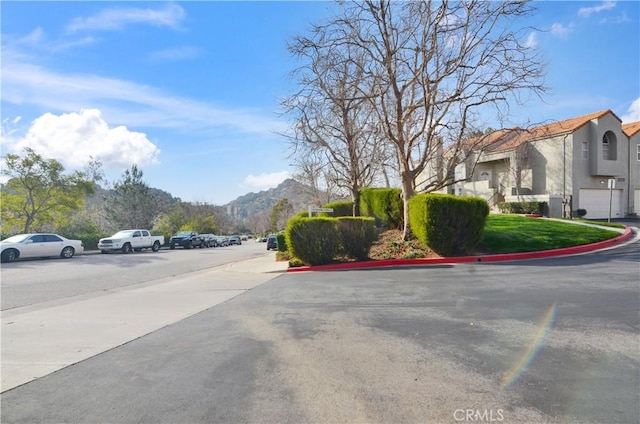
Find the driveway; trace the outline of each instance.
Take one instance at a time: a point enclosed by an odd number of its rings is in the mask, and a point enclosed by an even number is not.
[[[378,423],[535,422],[628,423],[639,422],[640,304],[640,251],[638,242],[614,249],[580,256],[515,262],[466,264],[414,268],[284,274],[219,305],[65,369],[2,394],[2,422],[153,423],[191,423],[288,422],[293,423],[374,422]]]

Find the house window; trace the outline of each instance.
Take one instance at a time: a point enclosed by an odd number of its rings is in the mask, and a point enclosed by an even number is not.
[[[583,141],[582,144],[582,159],[584,160],[588,160],[588,143],[587,141]]]
[[[603,160],[616,160],[616,139],[615,135],[610,130],[604,134],[602,141],[602,156]]]
[[[638,144],[637,147],[637,160],[640,161],[640,144]]]

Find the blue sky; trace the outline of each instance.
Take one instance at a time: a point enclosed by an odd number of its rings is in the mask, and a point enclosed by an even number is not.
[[[133,163],[139,163],[147,183],[185,200],[223,204],[243,194],[276,186],[294,170],[289,166],[287,141],[277,133],[287,130],[287,121],[280,116],[280,100],[294,90],[288,73],[296,66],[285,45],[294,35],[305,33],[311,24],[328,15],[337,6],[329,2],[80,2],[0,2],[2,47],[1,83],[2,155],[30,146],[43,155],[60,160],[68,169],[81,168],[91,156],[101,160],[109,180],[114,181]],[[544,32],[523,34],[540,48],[548,66],[546,83],[552,89],[542,102],[535,99],[511,109],[513,123],[538,122],[568,118],[610,108],[625,122],[640,121],[640,2],[570,2],[535,2],[540,10],[525,23]]]

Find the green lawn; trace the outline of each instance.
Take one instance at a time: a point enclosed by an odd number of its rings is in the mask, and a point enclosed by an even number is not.
[[[619,232],[538,218],[532,218],[516,215],[496,215],[488,216],[483,237],[479,247],[484,253],[511,253],[537,251],[580,245],[606,240],[621,234]]]

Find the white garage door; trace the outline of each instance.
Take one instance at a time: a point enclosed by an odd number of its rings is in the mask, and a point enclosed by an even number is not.
[[[579,194],[579,209],[586,209],[587,214],[585,218],[594,219],[608,218],[609,214],[609,209],[610,193],[609,189],[580,189]],[[612,189],[611,206],[611,218],[619,218],[624,217],[622,201],[622,190]]]
[[[637,214],[638,215],[640,215],[640,190],[636,189],[634,193],[634,208],[633,212]]]

